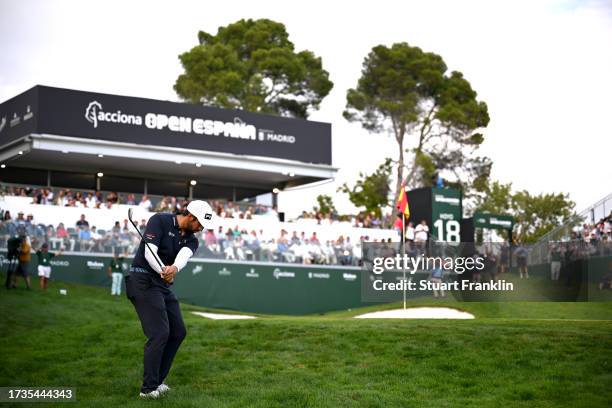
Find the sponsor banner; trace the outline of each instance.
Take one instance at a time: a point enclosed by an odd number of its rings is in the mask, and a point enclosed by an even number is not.
[[[331,165],[331,124],[259,114],[238,110],[214,108],[194,104],[171,102],[38,86],[19,96],[0,105],[0,140],[11,139],[31,133],[43,133],[84,138],[192,149],[246,155],[272,157],[310,163]],[[15,130],[8,133],[7,128]]]
[[[502,229],[511,230],[513,226],[513,217],[508,215],[492,214],[476,212],[473,217],[474,225],[475,228]]]

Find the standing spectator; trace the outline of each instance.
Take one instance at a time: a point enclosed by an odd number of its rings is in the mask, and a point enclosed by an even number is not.
[[[551,280],[555,281],[559,280],[561,265],[562,258],[562,254],[560,249],[557,244],[553,244],[550,250],[551,274]]]
[[[420,251],[424,251],[426,243],[428,239],[429,229],[427,225],[426,220],[422,220],[419,225],[415,228],[415,243]]]
[[[429,279],[433,284],[433,293],[435,298],[441,297],[445,297],[445,292],[441,284],[442,284],[443,274],[444,274],[443,269],[439,267],[435,267],[432,271]]]
[[[80,218],[76,223],[76,227],[80,229],[84,229],[85,227],[89,227],[89,223],[88,222],[85,218],[85,214],[81,214]]]
[[[414,247],[415,235],[415,230],[414,226],[412,222],[409,222],[407,226],[405,231],[408,249],[410,250]]]
[[[123,276],[123,266],[124,258],[119,256],[120,255],[116,252],[110,262],[108,269],[108,275],[112,278],[111,295],[121,296],[121,291]]]
[[[48,286],[48,280],[50,279],[51,271],[51,266],[50,261],[53,257],[62,255],[61,249],[57,254],[48,251],[48,244],[44,243],[40,249],[36,253],[38,260],[38,275],[40,278],[40,286],[42,290],[46,290]]]
[[[515,254],[517,261],[517,265],[519,269],[520,279],[526,278],[527,279],[529,278],[527,265],[528,251],[519,240],[518,246],[515,250]]]
[[[510,254],[510,249],[508,244],[507,241],[503,241],[505,242],[501,245],[500,252],[500,262],[498,267],[499,271],[499,275],[505,273],[508,269]]]
[[[16,288],[17,280],[17,276],[22,276],[24,279],[26,285],[26,289],[30,290],[31,286],[30,284],[29,271],[29,263],[31,259],[31,243],[29,238],[23,232],[20,234],[21,238],[21,244],[19,250],[19,261],[17,269],[15,275],[13,279],[13,288]]]
[[[6,290],[13,287],[13,276],[16,272],[17,267],[18,268],[20,253],[22,237],[17,235],[15,236],[11,236],[7,241],[7,258],[9,263],[7,271],[7,275],[5,283]]]
[[[4,221],[11,221],[11,216],[10,211],[6,210],[8,211],[5,211],[3,216],[2,219]]]

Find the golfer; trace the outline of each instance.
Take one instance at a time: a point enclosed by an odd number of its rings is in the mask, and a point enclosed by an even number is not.
[[[215,216],[210,205],[203,201],[196,200],[189,203],[184,212],[178,215],[163,213],[154,214],[149,220],[126,280],[126,294],[134,306],[147,339],[144,351],[144,373],[140,396],[144,398],[157,398],[170,389],[164,382],[169,372],[172,362],[181,343],[187,334],[177,299],[170,288],[176,274],[186,265],[188,260],[198,249],[198,240],[194,234],[204,229],[215,229]],[[164,266],[160,268],[158,261]]]

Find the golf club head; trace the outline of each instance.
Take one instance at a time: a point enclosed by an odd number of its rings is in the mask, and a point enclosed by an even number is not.
[[[131,208],[129,208],[128,211],[128,217],[131,221],[132,219],[133,213],[133,209]]]

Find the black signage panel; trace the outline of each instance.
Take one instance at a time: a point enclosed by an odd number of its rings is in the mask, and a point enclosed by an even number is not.
[[[1,104],[0,105],[0,145],[1,147],[36,131],[38,116],[38,108],[37,99],[38,89],[35,87]]]
[[[271,157],[305,162],[331,165],[331,124],[325,123],[271,116],[236,110],[219,109],[191,104],[170,102],[39,86],[33,89],[38,91],[39,103],[38,132],[58,135],[141,144],[173,147],[247,155]]]

